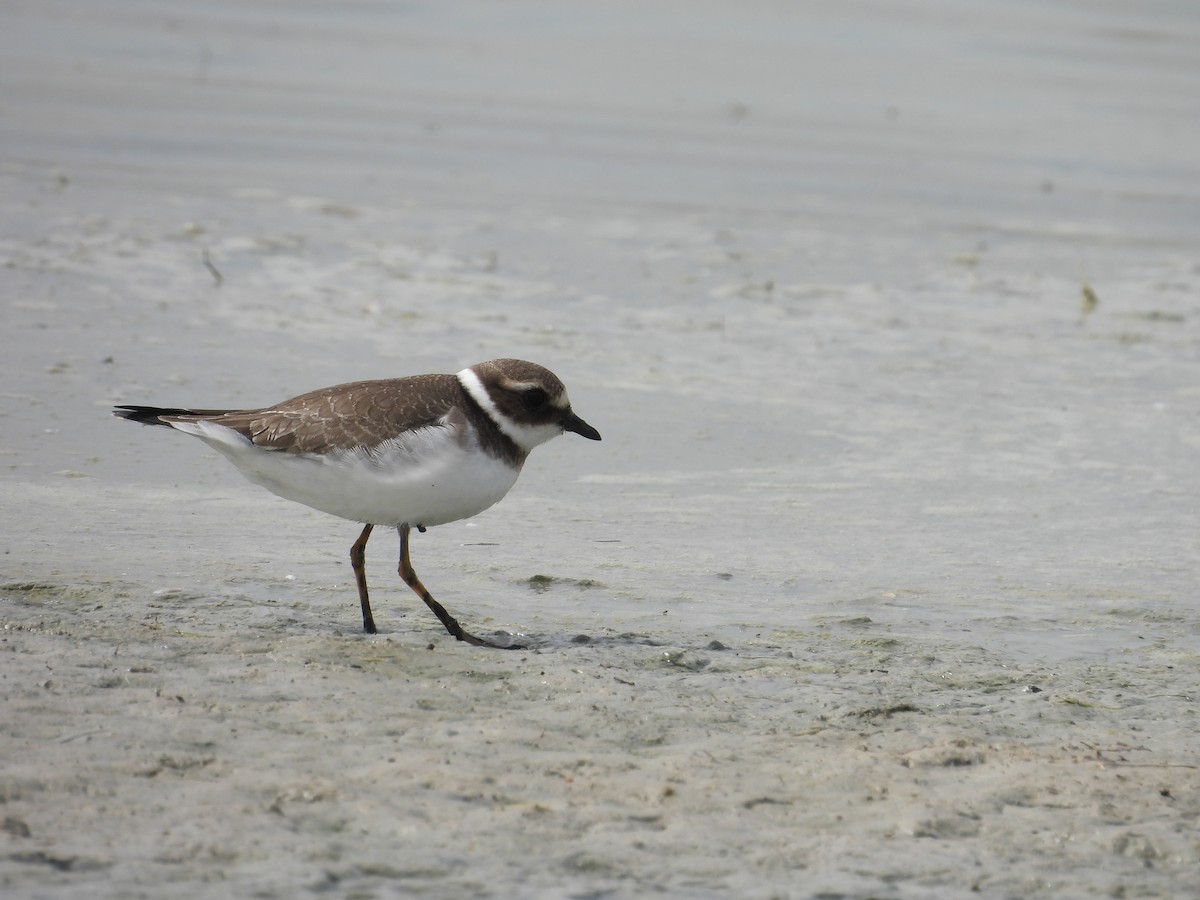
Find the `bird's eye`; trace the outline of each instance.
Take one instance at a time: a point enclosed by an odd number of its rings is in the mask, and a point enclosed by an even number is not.
[[[547,402],[547,394],[545,390],[534,387],[523,392],[522,399],[525,405],[531,409],[536,409],[541,407]]]

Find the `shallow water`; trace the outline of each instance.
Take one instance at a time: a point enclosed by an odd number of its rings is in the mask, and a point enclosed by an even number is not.
[[[1196,692],[1199,687],[1200,323],[1195,93],[1200,23],[1187,4],[1091,5],[907,3],[900,7],[676,5],[345,5],[334,11],[275,4],[50,3],[9,11],[0,39],[5,141],[0,158],[0,281],[4,290],[0,601],[5,661],[2,886],[11,896],[353,893],[362,896],[952,896],[1179,896],[1195,892]],[[327,383],[459,368],[501,354],[532,358],[556,370],[603,443],[560,439],[534,453],[514,493],[485,515],[416,537],[413,561],[432,592],[471,630],[524,635],[528,650],[497,654],[455,646],[395,576],[395,538],[378,534],[368,554],[379,638],[362,637],[346,554],[358,529],[258,492],[197,443],[108,418],[111,403],[259,405]]]

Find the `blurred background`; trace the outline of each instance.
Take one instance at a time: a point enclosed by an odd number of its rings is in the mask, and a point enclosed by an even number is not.
[[[817,604],[909,590],[969,617],[1002,594],[1019,605],[1139,585],[1160,599],[1191,588],[1197,560],[1197,282],[1200,240],[1200,18],[1188,2],[653,3],[176,3],[129,0],[99,4],[46,1],[8,6],[1,35],[4,337],[6,480],[67,496],[127,485],[197,483],[199,490],[253,496],[186,442],[157,440],[103,420],[112,402],[256,406],[330,382],[455,369],[502,354],[533,358],[560,372],[581,412],[606,435],[598,448],[554,445],[508,502],[530,504],[508,527],[548,528],[539,539],[555,543],[563,500],[655,581],[628,590],[692,597],[694,573],[738,571],[764,579],[762,597],[803,618]]]

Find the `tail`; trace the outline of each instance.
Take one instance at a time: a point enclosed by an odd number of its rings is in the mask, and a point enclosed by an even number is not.
[[[206,417],[224,414],[225,410],[193,410],[178,408],[162,408],[147,406],[128,405],[113,407],[112,415],[147,425],[160,425],[169,427],[171,423],[165,419],[175,417]]]

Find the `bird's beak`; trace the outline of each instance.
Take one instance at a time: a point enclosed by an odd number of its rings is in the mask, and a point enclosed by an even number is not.
[[[568,412],[563,421],[563,430],[576,433],[590,440],[601,441],[601,434],[594,428],[572,412]]]

